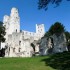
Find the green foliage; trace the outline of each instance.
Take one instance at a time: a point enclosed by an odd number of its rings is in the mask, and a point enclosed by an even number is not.
[[[3,26],[3,22],[0,21],[0,42],[4,42],[5,40],[5,38],[4,37],[6,33],[5,32],[5,27]]]
[[[48,31],[49,32],[46,32],[44,36],[48,37],[54,34],[56,34],[58,37],[61,33],[65,32],[65,30],[63,24],[59,23],[61,22],[56,22],[55,24],[51,25],[51,26]]]
[[[44,36],[45,37],[50,37],[51,35],[51,33],[50,32],[46,32]]]
[[[58,35],[64,32],[65,32],[64,26],[59,22],[56,22],[55,24],[50,27],[49,31],[51,34],[51,35],[55,34]]]
[[[42,60],[43,61],[47,64],[45,65],[47,65],[57,70],[70,70],[70,52],[62,52],[64,53],[59,53],[48,56],[50,57]]]
[[[51,4],[55,4],[57,6],[61,5],[59,4],[64,0],[39,0],[38,3],[38,7],[39,9],[43,9],[47,10],[48,9],[48,5]],[[70,1],[70,0],[66,0],[66,1]]]

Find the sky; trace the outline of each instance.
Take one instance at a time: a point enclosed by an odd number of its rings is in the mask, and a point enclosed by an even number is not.
[[[64,1],[60,4],[61,5],[55,8],[54,9],[54,5],[50,5],[48,6],[48,10],[46,11],[43,9],[39,10],[38,7],[38,0],[0,0],[0,21],[4,21],[3,20],[4,15],[10,15],[11,10],[14,6],[15,7],[19,10],[20,21],[20,24],[21,30],[25,30],[33,32],[37,31],[36,30],[35,25],[38,24],[44,24],[45,28],[45,31],[49,31],[48,30],[52,24],[53,24],[58,21],[59,22],[60,22],[64,25],[66,30],[70,32],[70,2],[66,2],[66,0],[62,0]]]

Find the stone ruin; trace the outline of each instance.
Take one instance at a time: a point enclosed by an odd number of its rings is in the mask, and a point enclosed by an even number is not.
[[[66,38],[64,33],[63,32],[60,36],[56,36],[55,34],[51,36],[48,38],[49,37],[44,37],[39,41],[40,55],[46,55],[50,54],[57,53],[65,51],[68,51],[66,43]]]

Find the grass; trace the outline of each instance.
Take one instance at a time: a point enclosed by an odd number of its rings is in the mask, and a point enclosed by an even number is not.
[[[48,56],[43,56],[45,57],[39,57],[25,58],[0,58],[0,70],[56,70],[52,68],[53,67],[47,66],[46,67],[45,62],[42,62],[42,60],[48,58]]]
[[[59,53],[51,55],[46,56],[42,56],[29,58],[0,58],[0,70],[70,70],[70,52],[62,52],[64,53]]]

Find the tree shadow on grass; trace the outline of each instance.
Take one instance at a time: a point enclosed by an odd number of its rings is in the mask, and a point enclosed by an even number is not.
[[[64,53],[59,53],[51,55],[49,55],[49,57],[42,60],[43,61],[44,61],[46,65],[58,70],[70,70],[70,52],[62,52]]]

